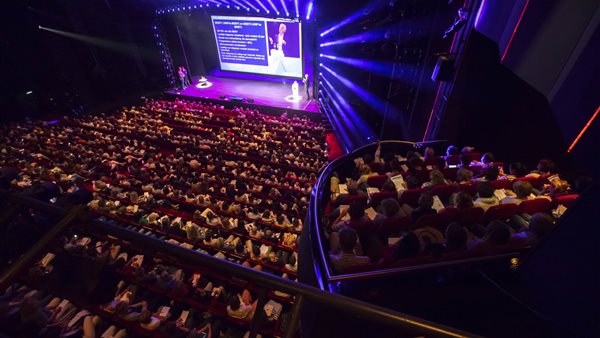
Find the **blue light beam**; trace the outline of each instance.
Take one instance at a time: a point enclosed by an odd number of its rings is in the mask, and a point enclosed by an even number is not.
[[[320,34],[321,38],[328,34],[359,19],[387,4],[387,1],[373,1],[367,6],[353,13],[349,16],[337,24],[327,29]]]
[[[268,14],[270,14],[270,12],[264,4],[259,0],[255,0],[264,11]]]
[[[313,0],[311,0],[308,4],[306,15],[306,19],[307,21],[310,20],[311,14],[312,14],[313,6]]]
[[[287,17],[288,15],[289,17],[289,12],[285,3],[285,0],[281,0],[282,7],[283,7]]]
[[[273,8],[274,12],[278,15],[280,15],[280,13],[276,6],[275,5],[272,0],[267,0],[271,7]]]
[[[408,134],[408,130],[406,129],[406,125],[403,113],[399,111],[394,107],[390,105],[384,100],[353,83],[353,82],[324,65],[320,67],[326,70],[345,86],[352,91],[364,102],[368,105],[376,112],[383,116],[388,108],[389,108],[387,117],[394,119],[399,119],[402,127],[402,138],[407,138]]]

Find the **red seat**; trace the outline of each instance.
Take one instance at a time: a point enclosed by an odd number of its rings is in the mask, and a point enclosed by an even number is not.
[[[444,184],[445,185],[441,185],[433,186],[431,191],[433,195],[437,195],[443,202],[445,202],[449,199],[452,194],[458,191],[458,187],[456,185]]]
[[[449,155],[448,157],[447,155],[445,159],[448,165],[456,165],[460,164],[460,155]]]
[[[383,186],[383,184],[389,180],[389,177],[386,175],[377,175],[373,176],[370,176],[367,180],[367,185],[370,187],[375,187],[379,189]]]
[[[492,220],[500,220],[504,221],[510,218],[515,215],[519,212],[519,205],[511,203],[509,204],[502,204],[490,207],[485,213],[482,222],[486,224]]]
[[[537,188],[544,184],[542,184],[540,179],[536,177],[517,177],[513,182],[513,183],[519,181],[527,181],[531,183],[533,187],[535,187]]]
[[[551,203],[551,208],[553,209],[557,207],[561,204],[567,207],[568,208],[572,206],[575,201],[579,196],[578,194],[569,194],[571,195],[566,195],[555,197],[554,198]]]
[[[468,184],[460,184],[457,189],[458,189],[459,192],[465,192],[473,196],[477,194],[477,184],[475,183],[472,183]]]
[[[400,196],[399,201],[400,205],[407,204],[413,207],[417,207],[419,196],[420,198],[421,193],[423,193],[424,189],[420,188],[416,188],[418,189],[414,189],[404,190]]]
[[[347,195],[342,199],[341,204],[349,204],[355,201],[363,202],[365,205],[367,204],[368,196],[369,195],[363,194],[359,195]]]
[[[442,170],[444,177],[449,180],[455,181],[456,179],[458,168],[446,168]]]
[[[397,217],[393,218],[388,218],[382,221],[378,229],[378,233],[385,236],[392,236],[399,235],[401,232],[410,230],[412,222],[410,217]]]
[[[389,198],[393,198],[396,199],[399,193],[395,192],[386,192],[388,191],[384,192],[375,193],[370,196],[371,200],[370,205],[375,208],[385,199]]]
[[[524,201],[519,204],[519,213],[533,214],[540,212],[547,212],[550,210],[551,202],[549,199],[543,198],[536,198],[530,200]]]
[[[513,182],[509,180],[496,180],[491,182],[494,189],[512,189],[512,186]]]
[[[457,209],[458,211],[456,218],[456,222],[467,224],[474,224],[479,223],[482,221],[484,214],[484,209],[477,207],[462,209]]]
[[[439,211],[441,212],[434,214],[421,216],[413,225],[413,229],[428,227],[432,227],[444,232],[448,224],[456,220],[459,211],[455,208],[445,208]]]
[[[482,155],[480,152],[472,152],[468,154],[471,156],[471,161],[479,161],[481,159]]]

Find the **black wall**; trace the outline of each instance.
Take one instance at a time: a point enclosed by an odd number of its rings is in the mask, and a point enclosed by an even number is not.
[[[140,6],[140,2],[100,0],[80,1],[63,0],[35,1],[26,2],[11,2],[6,4],[2,22],[2,88],[1,92],[2,120],[13,120],[28,116],[61,116],[82,105],[87,109],[108,107],[110,102],[120,102],[127,96],[138,96],[149,91],[164,87],[164,76],[160,70],[159,54],[152,37],[151,23],[153,12],[152,6]],[[38,29],[39,25],[68,33],[77,34],[74,38]],[[28,91],[34,92],[25,96]]]

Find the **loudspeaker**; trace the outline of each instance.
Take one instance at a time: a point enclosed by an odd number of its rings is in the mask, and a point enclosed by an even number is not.
[[[455,56],[451,54],[447,55],[441,55],[439,56],[432,74],[431,79],[434,81],[448,81],[452,80],[454,73],[454,68]]]
[[[230,96],[230,101],[239,102],[243,102],[244,98],[235,96]]]
[[[253,98],[249,98],[247,101],[250,103],[253,103],[254,101],[254,99]]]
[[[227,98],[226,97],[225,95],[220,95],[219,98],[223,100]]]

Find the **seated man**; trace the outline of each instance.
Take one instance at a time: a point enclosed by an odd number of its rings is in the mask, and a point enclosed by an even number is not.
[[[341,248],[341,252],[338,254],[330,254],[330,258],[335,270],[339,272],[343,271],[345,269],[355,266],[368,264],[370,261],[369,257],[363,256],[357,256],[354,251],[358,238],[356,231],[349,227],[343,227],[339,232],[339,244]]]
[[[434,201],[433,196],[429,193],[422,193],[418,201],[418,207],[411,212],[411,218],[414,224],[420,217],[424,216],[437,213],[437,211],[432,208]]]
[[[519,232],[512,235],[510,241],[516,244],[531,245],[535,245],[546,235],[551,231],[554,225],[554,221],[550,215],[543,213],[535,213],[531,218],[529,223],[529,227]]]
[[[513,184],[513,190],[516,196],[508,196],[502,199],[501,202],[503,204],[513,203],[514,204],[519,204],[524,201],[531,199],[531,195],[532,193],[533,187],[531,183],[527,181],[518,181]]]
[[[505,223],[501,221],[497,220],[492,220],[485,230],[485,235],[482,239],[476,238],[470,241],[467,246],[469,251],[477,252],[484,254],[489,254],[497,247],[507,244],[509,240],[511,235],[511,231],[509,226]]]

